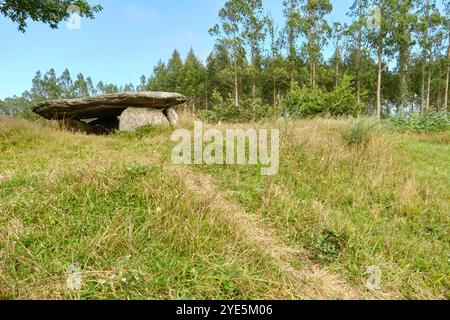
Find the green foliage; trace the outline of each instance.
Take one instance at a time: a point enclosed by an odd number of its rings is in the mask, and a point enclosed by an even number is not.
[[[309,120],[293,120],[293,127],[303,129],[293,131],[290,137],[283,135],[280,158],[280,173],[272,178],[262,178],[253,167],[227,166],[199,166],[198,170],[213,176],[221,191],[228,195],[228,199],[238,202],[247,212],[260,216],[263,220],[283,242],[293,247],[307,249],[307,253],[294,256],[294,263],[304,266],[310,256],[318,265],[325,264],[354,283],[367,283],[367,266],[379,265],[383,273],[383,290],[396,292],[397,298],[414,299],[444,299],[449,287],[444,279],[448,273],[448,236],[446,232],[448,221],[448,189],[450,148],[448,134],[432,134],[420,137],[406,137],[390,131],[373,134],[370,146],[362,152],[356,148],[343,149],[338,128],[355,125],[345,120],[317,119]],[[444,143],[436,143],[435,139],[443,139]]]
[[[342,139],[346,142],[347,146],[356,146],[357,148],[366,147],[370,141],[376,123],[366,120],[360,120],[355,123],[348,126],[348,127],[341,131],[341,135]]]
[[[93,81],[90,77],[86,77],[81,73],[78,74],[76,80],[73,81],[70,73],[66,68],[59,78],[53,68],[43,74],[38,70],[32,81],[32,87],[29,91],[25,91],[22,95],[18,97],[6,98],[0,105],[0,109],[7,110],[8,113],[16,114],[28,118],[35,118],[32,109],[36,104],[45,100],[62,99],[78,98],[91,96],[97,94],[102,94],[113,93],[121,91],[135,91],[134,85],[130,84],[119,87],[112,84],[106,84],[101,81],[94,87]]]
[[[59,22],[69,17],[67,10],[69,6],[76,5],[80,10],[80,15],[89,18],[94,18],[94,14],[100,12],[103,8],[99,5],[90,5],[86,0],[69,0],[51,1],[47,0],[43,1],[15,0],[4,0],[0,2],[0,13],[9,18],[14,22],[18,24],[18,29],[24,33],[27,26],[27,20],[39,21],[49,25],[52,28],[57,28]]]
[[[232,101],[228,100],[223,101],[216,92],[214,100],[215,101],[211,109],[206,110],[202,110],[199,112],[200,118],[209,122],[229,122],[234,123],[256,121],[260,121],[272,119],[279,115],[278,110],[269,105],[263,103],[258,99],[247,99],[241,102],[241,104],[238,108]]]
[[[291,88],[286,97],[285,102],[285,108],[289,115],[297,117],[305,117],[328,114],[333,116],[352,115],[356,115],[364,109],[364,105],[358,104],[351,84],[352,78],[346,74],[343,78],[342,83],[334,90],[330,92],[327,92],[320,89],[312,89],[305,87],[300,88],[295,82],[292,83]]]
[[[450,113],[444,111],[440,112],[429,112],[420,114],[416,113],[411,115],[398,115],[390,119],[389,122],[390,126],[395,130],[402,132],[417,133],[422,133],[444,131],[450,129]]]
[[[346,237],[343,235],[333,230],[326,230],[312,238],[310,245],[312,251],[313,249],[315,259],[324,262],[331,262],[337,260],[342,251],[345,246],[346,242]]]

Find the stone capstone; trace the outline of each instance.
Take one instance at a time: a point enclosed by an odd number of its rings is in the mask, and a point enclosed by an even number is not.
[[[126,92],[101,95],[77,99],[69,99],[45,101],[38,104],[33,110],[33,112],[49,120],[74,120],[108,118],[119,116],[129,107],[140,108],[147,108],[160,109],[164,110],[181,104],[187,101],[186,97],[178,93],[156,92]]]
[[[117,130],[128,131],[133,131],[140,127],[148,125],[176,125],[179,121],[177,113],[173,108],[183,103],[188,100],[182,95],[177,93],[159,92],[149,92],[126,92],[101,95],[77,99],[52,100],[39,103],[33,110],[33,112],[49,120],[59,120],[62,124],[62,126],[72,131],[81,132],[89,134],[108,134]]]

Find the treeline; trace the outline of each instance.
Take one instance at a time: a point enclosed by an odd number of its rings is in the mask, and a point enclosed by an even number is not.
[[[211,28],[210,32],[217,40],[214,50],[203,65],[191,50],[184,62],[176,50],[167,63],[159,62],[147,83],[147,89],[179,91],[190,97],[193,109],[213,109],[218,100],[230,102],[241,111],[252,105],[266,110],[268,106],[307,115],[321,113],[362,113],[384,115],[444,110],[448,108],[448,94],[450,67],[450,2],[445,3],[433,0],[355,0],[348,13],[352,21],[348,24],[337,22],[330,24],[326,18],[333,12],[330,0],[287,0],[283,2],[285,22],[278,28],[271,17],[265,13],[261,0],[228,0],[219,13],[219,23]],[[331,47],[333,51],[332,57],[325,59],[324,50]],[[337,93],[344,97],[346,107]]]
[[[190,107],[208,117],[225,120],[235,118],[246,120],[284,113],[306,116],[324,113],[337,115],[346,114],[366,114],[382,116],[389,116],[393,114],[448,110],[450,66],[450,3],[436,0],[355,0],[348,12],[350,23],[334,22],[330,25],[327,18],[333,10],[330,0],[283,0],[284,20],[279,27],[265,11],[261,0],[228,0],[219,13],[218,24],[210,28],[210,34],[217,40],[214,49],[204,62],[197,57],[192,49],[184,60],[176,49],[167,63],[160,60],[149,77],[142,76],[137,86],[127,85],[120,88],[113,85],[100,83],[94,86],[91,79],[80,74],[73,81],[67,69],[59,78],[52,69],[43,76],[39,72],[33,81],[33,88],[20,97],[1,102],[5,105],[33,103],[43,99],[68,98],[120,91],[147,90],[180,92],[190,98]],[[329,58],[325,57],[326,47],[334,53]]]
[[[18,112],[29,112],[35,104],[45,100],[64,99],[77,98],[90,96],[98,94],[103,94],[124,91],[136,91],[135,86],[131,84],[119,87],[113,84],[108,84],[101,81],[95,85],[90,77],[86,77],[80,72],[74,80],[67,69],[58,77],[54,69],[51,69],[43,75],[39,70],[32,81],[32,88],[24,92],[20,97],[16,96],[0,101],[0,110],[9,115],[14,115]],[[144,90],[138,87],[139,90]]]

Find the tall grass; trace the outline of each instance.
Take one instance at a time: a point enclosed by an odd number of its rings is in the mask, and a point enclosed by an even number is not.
[[[341,288],[354,288],[358,298],[448,298],[449,154],[448,134],[405,136],[389,131],[371,129],[372,124],[345,120],[322,119],[233,125],[241,127],[281,128],[282,138],[279,175],[263,178],[258,167],[236,166],[197,166],[173,170],[168,159],[171,149],[170,130],[148,128],[133,134],[118,134],[107,137],[95,137],[67,133],[53,127],[22,120],[0,120],[0,298],[163,299],[177,298],[262,299],[346,297],[325,274],[336,274],[349,285]],[[66,268],[75,262],[82,269],[82,288],[78,291],[67,290],[66,283]],[[373,293],[365,289],[367,267],[377,265],[382,271],[382,290]],[[211,178],[215,188],[202,179],[194,186],[183,171]],[[289,259],[273,254],[269,242],[276,242],[289,253]],[[185,116],[180,126],[191,128],[191,117]],[[259,230],[241,232],[255,224]],[[241,208],[241,214],[224,218]],[[218,125],[219,130],[230,125]]]

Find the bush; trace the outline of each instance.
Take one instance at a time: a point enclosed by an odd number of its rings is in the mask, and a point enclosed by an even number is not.
[[[278,115],[278,110],[277,110],[271,106],[265,104],[259,99],[247,99],[242,101],[239,107],[235,106],[234,102],[228,100],[224,101],[218,96],[213,97],[213,105],[211,109],[206,110],[202,110],[198,113],[201,119],[210,122],[220,122],[218,121],[234,123],[268,120],[274,118]]]
[[[399,115],[394,117],[389,120],[390,127],[395,130],[402,132],[419,133],[435,132],[442,131],[450,129],[450,114],[445,111],[441,112],[429,112],[420,114],[416,113],[411,115]]]
[[[319,89],[310,89],[305,87],[301,88],[295,83],[292,84],[290,90],[285,99],[285,107],[288,114],[295,117],[305,117],[328,114],[333,116],[352,115],[356,115],[364,109],[364,104],[358,104],[357,100],[353,92],[352,85],[352,77],[345,75],[341,84],[341,85],[331,92],[325,92]]]
[[[341,132],[341,136],[348,146],[352,147],[353,146],[358,147],[356,148],[366,147],[370,141],[372,134],[373,130],[375,127],[376,123],[368,120],[360,120],[345,129]]]

